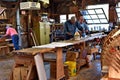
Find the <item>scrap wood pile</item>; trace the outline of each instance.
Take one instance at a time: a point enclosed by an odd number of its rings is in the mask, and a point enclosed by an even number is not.
[[[120,73],[120,30],[118,29],[113,29],[115,30],[111,31],[105,39],[103,43],[102,56],[102,69],[104,65],[105,66],[108,66],[108,70],[109,68],[108,73],[109,75],[109,71],[111,67],[117,75],[118,74]]]

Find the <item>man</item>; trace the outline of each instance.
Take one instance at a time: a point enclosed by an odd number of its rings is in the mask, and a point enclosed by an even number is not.
[[[15,50],[19,50],[19,39],[17,31],[13,28],[12,29],[12,24],[7,24],[6,27],[6,34],[1,37],[3,38],[4,37],[11,36],[13,44],[14,44]]]
[[[76,27],[75,22],[76,22],[76,18],[74,16],[72,17],[71,18],[71,19],[65,22],[64,27],[64,29],[65,39],[68,40],[74,37],[75,31],[76,31]]]
[[[89,29],[87,25],[84,20],[83,16],[80,16],[77,22],[76,23],[77,28],[79,29],[82,37],[85,37],[87,32],[88,33],[89,33]]]

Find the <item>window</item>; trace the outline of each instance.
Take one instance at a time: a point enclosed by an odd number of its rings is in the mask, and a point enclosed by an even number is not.
[[[67,16],[65,15],[60,15],[60,23],[63,23],[67,20]]]
[[[109,26],[108,22],[109,18],[108,14],[109,8],[109,4],[100,4],[102,5],[98,4],[100,5],[91,5],[87,6],[87,8],[83,10],[80,11],[83,16],[88,24],[89,30],[92,31],[108,31]]]
[[[92,25],[88,25],[90,31],[108,31],[109,24],[92,24],[94,25],[90,24]]]
[[[98,13],[103,13],[104,10],[105,16],[106,14],[107,19],[109,19],[108,10],[109,12],[109,4],[100,4],[98,5],[91,5],[87,6],[86,10],[87,9],[93,9],[98,8],[102,8],[103,10],[103,11],[101,9],[96,9],[95,11]]]
[[[117,5],[116,9],[118,20],[119,23],[120,21],[120,3],[118,3],[118,7]]]
[[[70,18],[76,15],[75,14],[69,14],[68,17],[68,19],[72,19]]]
[[[97,24],[95,23],[100,24],[104,24],[102,23],[107,24],[108,24],[108,20],[106,15],[103,9],[104,8],[96,8],[92,9],[89,9],[81,10],[81,12],[86,21],[89,21],[89,22],[86,23],[91,24]],[[90,22],[91,19],[93,21]],[[86,13],[87,13],[87,14],[86,15]],[[105,21],[102,21],[103,20]]]

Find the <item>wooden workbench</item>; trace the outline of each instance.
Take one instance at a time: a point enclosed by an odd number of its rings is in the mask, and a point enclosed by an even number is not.
[[[15,66],[14,67],[18,64],[17,63],[23,62],[19,60],[20,57],[20,59],[23,58],[23,54],[24,55],[28,55],[29,56],[30,55],[34,57],[34,61],[37,69],[39,80],[47,80],[45,71],[43,62],[42,55],[40,54],[53,50],[52,48],[40,48],[42,49],[34,48],[28,48],[24,49],[15,51],[12,52],[16,54],[16,56],[14,56],[18,58],[15,58]],[[30,78],[30,75],[28,75],[26,79],[27,80],[31,79]],[[13,80],[12,78],[11,80]],[[16,63],[16,61],[17,61],[17,62]],[[21,56],[22,56],[22,57],[21,57]]]
[[[36,66],[39,79],[40,80],[47,80],[45,71],[43,61],[42,55],[41,54],[54,50],[56,53],[57,58],[56,59],[56,80],[59,80],[65,76],[64,73],[64,68],[62,54],[62,48],[68,46],[72,46],[77,45],[81,47],[85,48],[85,42],[91,40],[92,40],[96,38],[101,38],[107,36],[105,35],[98,35],[100,36],[95,36],[83,38],[79,40],[67,40],[58,42],[54,42],[49,44],[38,46],[34,46],[33,48],[29,48],[15,51],[13,53],[20,55],[22,53],[30,55],[33,55],[34,57],[35,64]],[[25,79],[28,80],[29,80],[29,78]],[[80,44],[83,43],[82,45]]]

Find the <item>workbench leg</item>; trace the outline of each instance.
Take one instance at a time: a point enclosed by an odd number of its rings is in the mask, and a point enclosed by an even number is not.
[[[56,73],[56,80],[59,80],[65,76],[64,73],[64,68],[63,59],[62,52],[62,48],[56,48],[57,57],[56,61],[57,59],[56,64],[56,70],[57,68]]]
[[[43,61],[42,56],[41,54],[38,54],[34,56],[36,66],[39,80],[47,80],[46,74]]]
[[[26,80],[30,80],[30,77],[32,73],[33,64],[31,63],[30,67],[29,65],[29,70]]]

